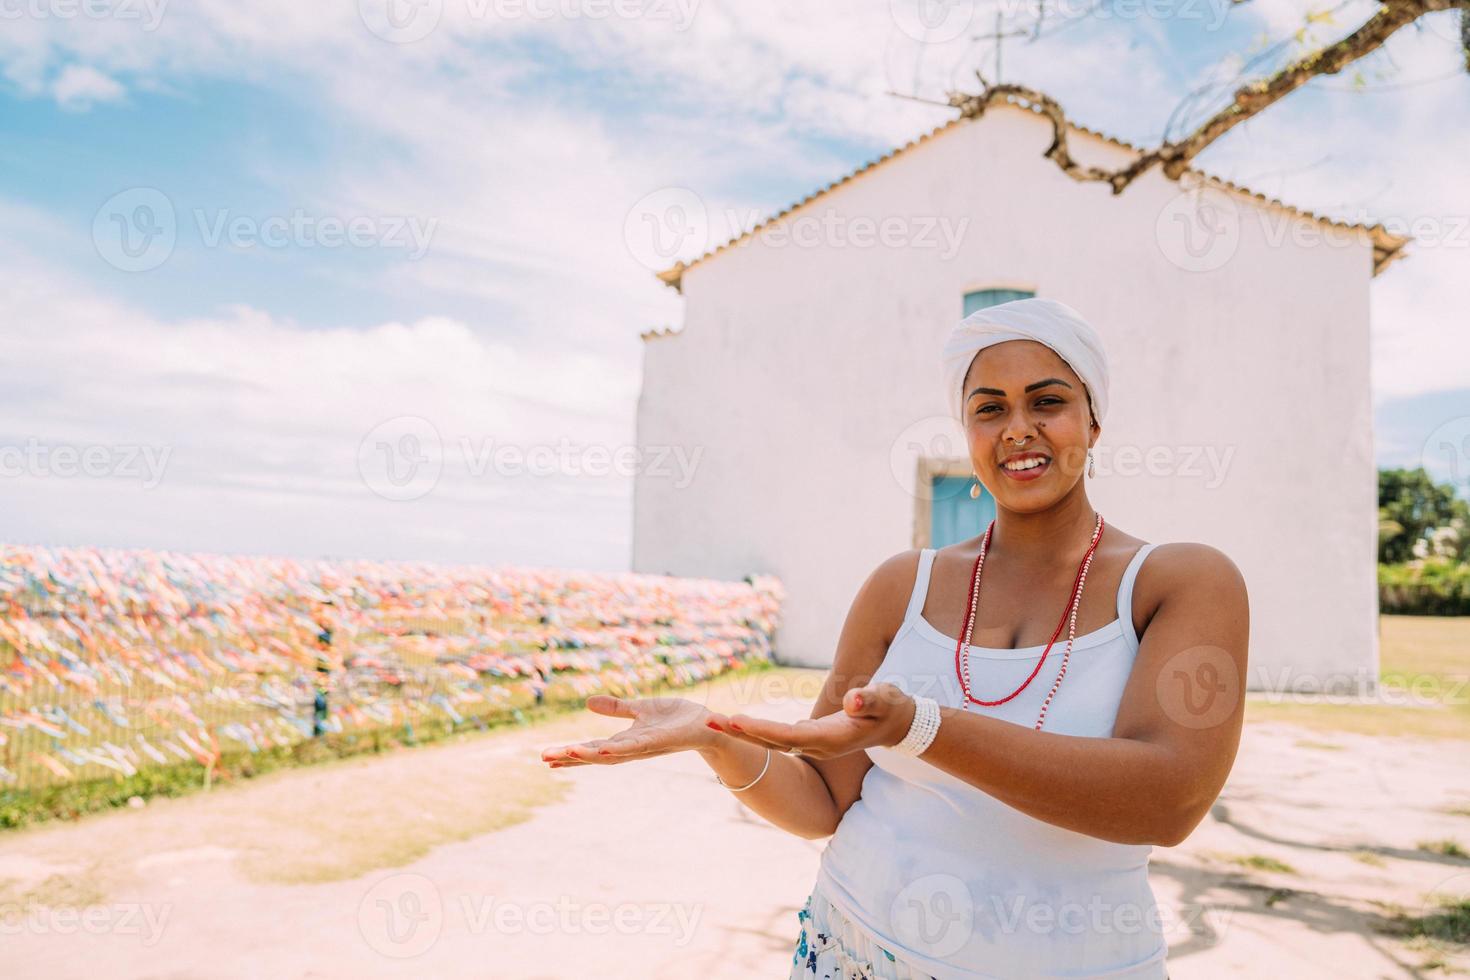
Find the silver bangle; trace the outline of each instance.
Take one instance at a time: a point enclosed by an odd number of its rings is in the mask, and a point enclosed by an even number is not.
[[[759,775],[749,783],[741,787],[731,787],[723,781],[717,773],[715,776],[716,781],[733,792],[741,792],[747,790],[755,785],[766,773],[769,767],[772,755],[772,751],[768,746],[765,764]]]
[[[904,739],[892,747],[894,751],[904,755],[917,756],[923,753],[934,741],[940,725],[940,716],[937,700],[920,695],[914,695],[915,711],[909,730]]]

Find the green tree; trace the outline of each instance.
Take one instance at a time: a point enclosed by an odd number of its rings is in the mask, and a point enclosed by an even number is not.
[[[1453,485],[1436,483],[1422,467],[1414,469],[1383,469],[1379,471],[1379,563],[1396,564],[1413,559],[1413,546],[1438,528],[1454,527],[1459,532],[1455,556],[1463,562],[1470,554],[1470,503],[1456,496]]]

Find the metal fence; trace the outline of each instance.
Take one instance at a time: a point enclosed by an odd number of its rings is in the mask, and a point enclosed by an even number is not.
[[[778,581],[762,575],[737,583],[652,576],[416,563],[334,562],[93,549],[0,548],[0,788],[27,790],[82,780],[123,778],[155,766],[212,766],[229,753],[260,753],[327,736],[394,729],[413,739],[415,730],[480,727],[547,701],[576,701],[598,691],[644,690],[655,683],[688,684],[769,655],[783,591]]]

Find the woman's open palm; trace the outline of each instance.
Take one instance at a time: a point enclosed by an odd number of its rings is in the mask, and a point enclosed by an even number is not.
[[[543,751],[542,760],[555,768],[572,765],[609,764],[655,757],[678,751],[705,747],[719,737],[707,724],[711,714],[704,706],[684,698],[643,698],[630,700],[598,693],[588,698],[586,704],[589,710],[608,716],[632,719],[632,725],[609,738],[586,741]]]
[[[868,748],[893,744],[905,734],[913,716],[913,701],[902,689],[885,682],[846,691],[841,710],[818,717],[787,723],[745,714],[726,715],[712,714],[712,720],[718,729],[742,740],[781,751],[799,750],[809,758],[819,760],[831,759]]]

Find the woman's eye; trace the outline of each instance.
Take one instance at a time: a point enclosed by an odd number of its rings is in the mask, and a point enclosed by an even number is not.
[[[1041,405],[1055,404],[1058,405],[1063,404],[1063,400],[1055,396],[1047,396],[1038,400],[1036,404]]]

